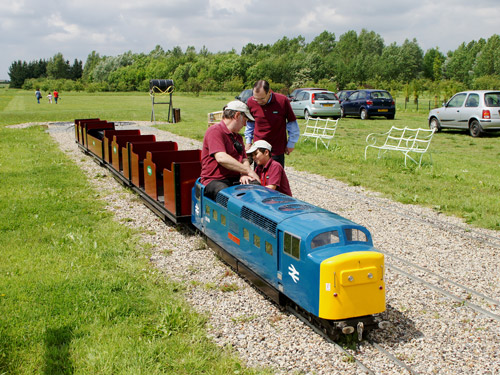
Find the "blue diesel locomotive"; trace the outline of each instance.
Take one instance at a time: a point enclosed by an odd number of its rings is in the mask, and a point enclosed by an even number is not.
[[[245,276],[280,305],[292,304],[296,308],[308,313],[308,319],[315,319],[330,336],[338,337],[339,332],[352,333],[356,328],[360,337],[363,331],[375,326],[374,315],[383,312],[385,307],[384,255],[374,250],[370,234],[366,228],[329,211],[261,186],[251,185],[239,185],[221,190],[214,201],[203,195],[204,186],[197,181],[193,189],[192,204],[192,224],[206,235],[223,259]]]
[[[230,265],[281,306],[294,308],[334,339],[341,333],[349,334],[357,330],[359,340],[365,331],[376,326],[375,315],[385,311],[384,256],[373,248],[371,236],[367,229],[334,213],[261,186],[253,185],[238,185],[220,191],[214,201],[204,196],[204,187],[199,181],[201,163],[199,150],[178,151],[176,142],[157,142],[154,136],[140,134],[140,130],[116,130],[114,123],[96,119],[75,119],[75,140],[81,149],[110,171],[117,180],[137,193],[150,208],[161,218],[177,223],[190,222],[205,235],[211,247]]]

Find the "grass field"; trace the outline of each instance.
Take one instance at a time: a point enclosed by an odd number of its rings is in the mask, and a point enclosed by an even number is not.
[[[2,259],[0,263],[0,374],[70,374],[74,373],[117,374],[188,374],[195,373],[218,374],[242,374],[265,373],[243,367],[239,362],[207,340],[204,325],[205,319],[192,312],[182,299],[182,286],[157,278],[151,270],[148,251],[141,248],[134,232],[113,221],[80,170],[70,162],[41,128],[9,129],[4,125],[32,122],[71,121],[75,118],[98,117],[112,121],[151,120],[151,101],[148,95],[139,93],[110,94],[62,93],[60,104],[36,103],[34,93],[0,88],[0,244]],[[393,121],[378,119],[363,121],[356,119],[342,119],[336,137],[336,148],[316,150],[311,142],[300,141],[295,150],[287,159],[288,165],[377,191],[401,202],[426,205],[444,213],[460,216],[473,225],[500,230],[500,147],[498,134],[475,139],[458,130],[436,134],[431,146],[433,165],[426,158],[422,168],[404,167],[403,155],[393,154],[379,160],[373,152],[365,162],[363,154],[367,133],[385,131],[391,126],[427,127],[426,114],[400,110]],[[206,129],[207,112],[218,110],[235,96],[228,94],[211,94],[196,96],[175,93],[174,107],[180,108],[182,121],[176,124],[160,124],[160,128],[179,134],[201,140]],[[155,109],[157,121],[166,120],[166,105],[158,105]]]

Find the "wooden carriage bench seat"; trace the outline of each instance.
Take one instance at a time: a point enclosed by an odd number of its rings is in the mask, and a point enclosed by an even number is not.
[[[123,135],[129,136],[136,135],[141,135],[140,130],[136,129],[130,130],[105,130],[104,133],[103,145],[104,151],[104,159],[107,163],[112,164],[112,148],[113,136],[118,135],[122,136]]]
[[[81,123],[86,122],[91,122],[102,121],[98,118],[89,118],[85,119],[75,119],[74,121],[75,135],[75,141],[83,145],[82,135],[82,131],[80,125]]]
[[[106,130],[114,130],[114,122],[100,121],[98,122],[85,122],[81,123],[81,127],[83,130],[83,145],[88,151],[102,159],[103,157],[103,132]]]
[[[201,150],[182,150],[180,151],[148,151],[144,163],[144,189],[146,194],[153,199],[163,204],[166,209],[177,217],[180,216],[190,215],[191,209],[191,191],[195,181],[199,178],[201,171]]]
[[[127,142],[155,142],[156,140],[155,135],[113,135],[113,140],[111,144],[111,164],[114,169],[119,172],[123,171],[123,159],[122,157],[123,153],[122,149],[127,147]]]
[[[378,158],[382,157],[387,151],[398,151],[403,153],[405,157],[405,167],[407,164],[407,159],[409,159],[416,163],[420,168],[423,155],[428,152],[430,144],[434,134],[434,130],[419,128],[414,129],[405,127],[406,128],[399,128],[392,126],[390,130],[384,133],[372,133],[367,136],[366,141],[368,144],[365,148],[365,161],[367,157],[367,152],[369,148],[374,148],[378,150]],[[429,150],[430,159],[432,164],[432,156]]]
[[[134,141],[132,142],[127,142],[126,147],[122,148],[123,172],[124,176],[130,180],[136,187],[144,188],[144,178],[143,163],[148,151],[178,151],[178,146],[176,142],[169,141],[141,142]]]
[[[318,146],[318,141],[321,141],[326,148],[329,148],[330,141],[334,138],[336,130],[338,125],[339,119],[334,120],[330,119],[315,118],[309,117],[306,121],[306,127],[302,136],[306,140],[310,138],[315,139],[316,150]]]

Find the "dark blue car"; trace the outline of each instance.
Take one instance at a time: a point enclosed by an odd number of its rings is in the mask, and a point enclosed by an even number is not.
[[[383,116],[389,119],[394,119],[396,110],[395,107],[395,103],[390,93],[384,90],[357,90],[341,102],[341,117],[352,116],[360,117],[363,120],[367,119],[373,116]]]

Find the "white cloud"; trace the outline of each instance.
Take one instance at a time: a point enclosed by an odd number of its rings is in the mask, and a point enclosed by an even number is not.
[[[16,60],[30,61],[42,58],[48,59],[60,52],[67,60],[84,59],[94,50],[102,55],[115,56],[127,51],[148,53],[158,44],[167,50],[179,45],[184,49],[188,46],[194,46],[198,51],[203,45],[213,52],[235,49],[239,52],[247,43],[262,44],[273,43],[285,36],[292,38],[302,35],[308,42],[325,30],[334,33],[337,39],[350,29],[360,32],[363,28],[381,35],[387,45],[393,42],[400,44],[406,39],[416,38],[423,50],[437,46],[444,52],[455,49],[462,43],[489,37],[498,32],[498,23],[500,11],[497,0],[477,0],[473,3],[467,0],[422,0],[418,2],[412,0],[386,1],[382,3],[373,1],[341,2],[290,0],[271,1],[267,0],[133,0],[69,0],[61,1],[20,0],[0,3],[0,78],[8,78],[8,67]]]

